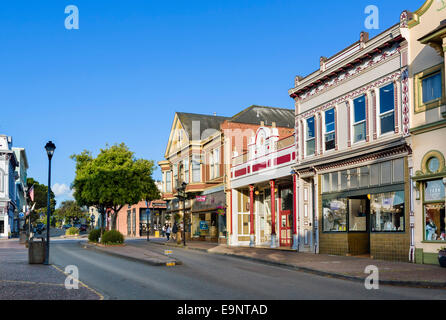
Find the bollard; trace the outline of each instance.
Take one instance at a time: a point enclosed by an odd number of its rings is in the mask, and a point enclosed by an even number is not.
[[[44,238],[41,238],[42,241],[35,241],[33,238],[29,240],[28,245],[28,252],[29,264],[43,264],[45,260],[46,246],[45,247],[46,242]]]

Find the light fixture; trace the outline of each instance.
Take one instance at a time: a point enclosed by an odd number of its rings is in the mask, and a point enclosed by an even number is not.
[[[56,148],[55,144],[51,141],[49,141],[45,146],[46,151],[49,159],[50,159],[50,161],[53,156],[54,152]]]

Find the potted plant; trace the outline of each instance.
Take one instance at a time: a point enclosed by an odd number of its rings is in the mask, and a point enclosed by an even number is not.
[[[439,262],[441,267],[446,268],[446,247],[442,247],[439,251],[439,257],[438,255]]]

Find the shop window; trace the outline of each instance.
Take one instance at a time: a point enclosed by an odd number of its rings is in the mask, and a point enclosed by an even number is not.
[[[136,210],[137,209],[133,208],[132,213],[132,221],[133,235],[136,235]]]
[[[439,204],[425,204],[425,241],[446,241],[445,226],[446,221],[445,218],[445,207],[444,203]]]
[[[366,139],[366,97],[365,95],[362,96],[354,100],[354,122],[353,126],[354,136],[354,142],[357,142],[362,141]]]
[[[326,151],[335,149],[335,141],[336,137],[335,128],[335,114],[334,109],[331,109],[325,112],[325,149]]]
[[[362,167],[358,170],[360,170],[360,188],[369,187],[369,182],[370,178],[369,167],[365,166],[366,167]]]
[[[367,231],[367,201],[364,199],[349,199],[349,231],[356,231],[363,232]]]
[[[402,158],[393,161],[393,182],[395,183],[400,182],[404,182],[404,159]]]
[[[315,117],[310,117],[312,118],[307,119],[307,123],[306,142],[306,154],[307,156],[316,154],[315,153],[316,144],[315,133]]]
[[[130,236],[131,234],[131,210],[128,210],[127,213],[127,235]]]
[[[335,192],[339,190],[339,173],[337,172],[333,172],[335,173],[331,173],[331,192]]]
[[[350,188],[353,189],[358,188],[359,186],[359,181],[358,170],[355,168],[350,170]]]
[[[389,161],[381,163],[381,184],[390,184],[392,181],[392,163]]]
[[[395,128],[395,120],[394,113],[395,105],[394,88],[394,84],[392,83],[384,87],[380,88],[380,121],[381,135],[390,132],[394,132]]]
[[[347,199],[323,199],[323,232],[347,232]]]
[[[348,170],[345,170],[341,172],[341,189],[344,190],[348,189],[348,179],[349,173],[348,175]]]
[[[327,174],[323,175],[323,192],[325,193],[329,193],[331,191],[330,188],[330,174]]]
[[[284,188],[282,189],[281,190],[281,206],[282,211],[293,211],[293,195],[292,188]]]
[[[422,79],[421,83],[422,87],[422,102],[425,104],[436,100],[441,98],[442,96],[442,76],[441,72],[438,72],[434,74]]]
[[[374,164],[370,166],[370,185],[373,186],[379,185],[380,181],[380,164]]]
[[[4,234],[4,221],[2,220],[0,220],[0,234]]]
[[[388,193],[378,194],[371,195],[371,232],[405,232],[405,204],[404,191]]]
[[[424,206],[425,220],[424,224],[425,230],[425,241],[446,241],[445,230],[445,186],[443,180],[435,180],[424,182]]]

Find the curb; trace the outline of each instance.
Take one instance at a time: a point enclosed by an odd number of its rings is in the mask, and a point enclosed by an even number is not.
[[[123,258],[129,260],[146,264],[153,266],[166,266],[171,267],[177,265],[182,265],[181,261],[176,259],[172,259],[166,262],[162,262],[158,260],[148,259],[142,259],[110,251],[103,250],[99,249],[100,248],[96,246],[91,244],[87,244],[79,242],[79,245],[83,248],[88,250],[92,250],[112,256]]]
[[[177,247],[190,250],[194,250],[204,252],[211,254],[227,256],[261,263],[269,265],[284,267],[303,272],[325,277],[358,282],[363,282],[367,279],[364,278],[331,272],[318,270],[286,263],[251,257],[230,253],[211,252],[207,249],[184,247],[180,245],[167,243],[155,243],[161,245]],[[446,289],[446,282],[411,281],[393,280],[379,280],[379,283],[385,285],[405,287],[422,288],[442,289]]]

